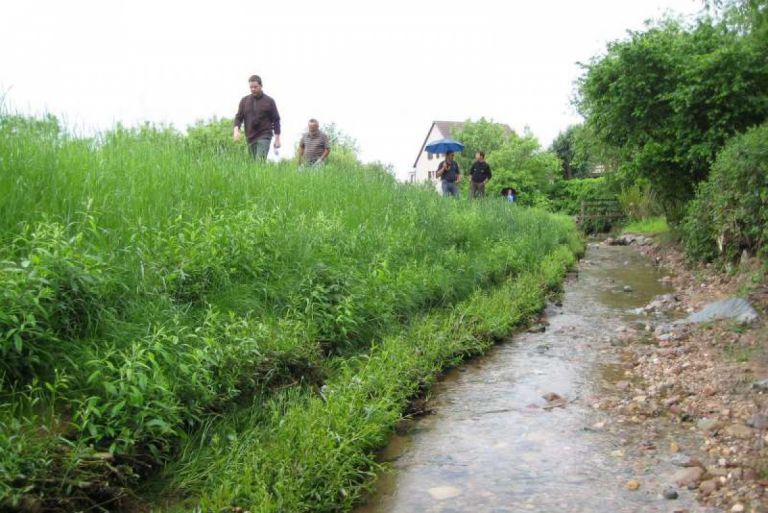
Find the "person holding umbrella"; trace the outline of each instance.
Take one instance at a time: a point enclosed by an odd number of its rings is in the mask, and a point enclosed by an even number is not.
[[[435,175],[441,179],[442,192],[443,196],[451,195],[458,199],[459,195],[458,184],[461,179],[461,175],[458,164],[454,159],[454,152],[464,150],[464,145],[457,141],[450,139],[442,139],[431,142],[425,146],[425,150],[431,153],[436,154],[445,153],[446,158],[439,166]]]
[[[458,184],[462,178],[458,164],[454,159],[454,154],[453,150],[446,153],[446,157],[444,161],[440,163],[435,176],[440,177],[443,196],[451,195],[457,199],[459,196]]]

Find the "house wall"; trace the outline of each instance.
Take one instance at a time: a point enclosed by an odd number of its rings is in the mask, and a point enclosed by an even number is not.
[[[439,180],[434,175],[439,163],[444,157],[444,155],[433,155],[431,159],[426,151],[422,151],[417,163],[412,174],[412,181],[417,182],[431,181],[439,191]],[[434,123],[426,140],[426,144],[439,139],[447,137],[441,133]]]

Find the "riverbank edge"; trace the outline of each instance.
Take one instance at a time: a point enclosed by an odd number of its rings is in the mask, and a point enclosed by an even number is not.
[[[169,466],[163,476],[168,482],[162,494],[175,498],[163,505],[146,508],[152,511],[230,511],[234,512],[311,511],[350,511],[373,485],[381,466],[376,455],[386,444],[399,422],[419,408],[415,406],[444,372],[465,360],[483,353],[537,316],[544,306],[547,296],[560,289],[567,272],[584,252],[584,242],[574,237],[541,259],[536,270],[513,278],[492,290],[478,291],[468,300],[444,312],[434,312],[423,316],[402,333],[385,339],[365,356],[342,362],[321,389],[290,390],[239,415],[238,419],[224,420],[205,430],[187,449],[188,459],[182,455],[176,464]]]
[[[649,243],[629,244],[653,260],[668,275],[661,279],[673,286],[674,292],[665,299],[652,301],[645,309],[646,314],[676,312],[681,315],[700,310],[704,305],[728,297],[738,296],[747,299],[759,313],[759,319],[747,325],[725,320],[686,325],[670,331],[650,317],[618,335],[628,380],[617,384],[615,401],[606,401],[596,406],[612,413],[619,422],[639,425],[647,432],[663,431],[662,424],[669,423],[692,433],[689,442],[671,442],[668,447],[658,447],[659,456],[672,460],[682,469],[668,482],[668,489],[683,487],[694,490],[700,505],[720,511],[763,513],[768,510],[768,390],[758,385],[768,377],[768,285],[765,262],[756,258],[746,259],[728,273],[714,265],[690,265],[679,246],[658,236]]]

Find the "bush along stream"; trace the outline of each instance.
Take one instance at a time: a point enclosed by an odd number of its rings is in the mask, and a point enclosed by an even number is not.
[[[426,189],[400,185],[376,166],[331,166],[317,173],[298,173],[292,163],[256,164],[240,152],[211,151],[172,131],[148,126],[130,130],[120,128],[88,140],[63,133],[54,118],[32,119],[4,115],[0,117],[0,373],[0,510],[13,511],[119,510],[135,506],[148,481],[172,509],[243,507],[255,511],[347,511],[375,468],[372,453],[381,446],[410,399],[422,392],[442,369],[484,349],[537,311],[582,247],[571,220],[491,199],[482,202],[446,201]]]

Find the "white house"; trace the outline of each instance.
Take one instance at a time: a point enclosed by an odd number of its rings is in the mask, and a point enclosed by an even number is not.
[[[408,178],[408,182],[420,182],[431,181],[437,186],[439,181],[435,175],[439,162],[445,157],[441,154],[433,154],[426,151],[425,146],[433,141],[446,138],[451,138],[451,131],[462,129],[464,122],[444,121],[433,121],[431,126],[423,142]]]

